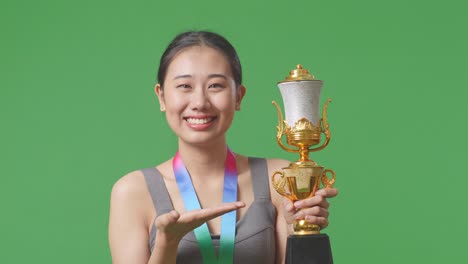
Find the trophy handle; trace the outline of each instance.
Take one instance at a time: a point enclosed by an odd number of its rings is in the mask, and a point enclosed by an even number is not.
[[[278,126],[276,127],[277,129],[277,135],[276,137],[278,145],[283,149],[289,152],[297,153],[301,151],[298,149],[292,149],[284,145],[281,139],[283,134],[283,125],[285,121],[284,121],[283,117],[282,112],[278,104],[274,101],[272,101],[272,103],[276,108],[278,115]]]
[[[320,146],[316,148],[309,149],[310,152],[314,152],[320,150],[324,148],[328,145],[329,142],[331,137],[329,129],[329,125],[327,119],[326,114],[328,106],[328,105],[331,101],[331,99],[327,99],[327,100],[323,107],[322,114],[322,119],[320,120],[321,128],[321,132],[325,134],[326,138],[323,144]]]
[[[327,169],[323,171],[321,179],[322,183],[325,189],[326,188],[333,188],[333,186],[335,182],[336,178],[336,174],[333,170],[329,169]],[[332,174],[332,178],[327,177],[327,172],[330,172]]]
[[[275,190],[281,195],[287,197],[288,199],[293,200],[291,195],[287,194],[284,187],[285,187],[286,181],[284,177],[284,173],[280,171],[275,171],[271,178],[271,181]],[[277,180],[275,180],[275,176],[280,174],[280,178]]]

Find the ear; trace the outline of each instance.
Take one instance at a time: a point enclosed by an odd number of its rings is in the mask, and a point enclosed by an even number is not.
[[[160,110],[163,112],[165,112],[164,94],[164,93],[162,88],[160,84],[159,83],[155,85],[155,94],[157,95],[160,105]]]
[[[243,85],[241,85],[237,90],[236,101],[235,110],[239,111],[240,109],[241,102],[243,98],[246,93],[246,87]]]

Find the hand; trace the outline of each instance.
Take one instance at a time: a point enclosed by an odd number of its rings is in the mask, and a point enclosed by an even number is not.
[[[182,214],[174,210],[168,213],[158,216],[155,221],[155,225],[158,230],[158,237],[162,237],[169,243],[174,243],[178,244],[181,238],[194,229],[206,222],[212,219],[231,211],[236,210],[245,206],[245,203],[241,202],[233,202],[231,203],[227,203],[217,207],[190,211]]]
[[[329,202],[325,199],[328,198],[334,197],[338,194],[338,190],[335,188],[324,188],[317,191],[314,196],[309,198],[292,203],[289,199],[285,198],[283,200],[283,207],[285,219],[288,224],[293,224],[295,220],[304,219],[310,223],[319,225],[322,230],[327,227],[329,223],[328,221],[329,211]]]

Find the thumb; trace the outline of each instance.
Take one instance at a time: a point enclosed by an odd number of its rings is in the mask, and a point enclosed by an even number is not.
[[[172,210],[171,212],[164,214],[161,215],[156,218],[155,223],[156,228],[163,230],[168,226],[177,222],[180,217],[180,213],[175,210]]]
[[[295,213],[295,209],[294,205],[291,200],[287,199],[289,198],[284,197],[282,203],[283,203],[283,207],[286,213],[291,213],[291,214]]]

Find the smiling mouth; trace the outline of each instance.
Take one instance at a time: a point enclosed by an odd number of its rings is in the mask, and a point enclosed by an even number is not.
[[[215,117],[209,117],[207,118],[185,118],[186,121],[190,124],[197,125],[206,124],[211,122],[217,118]]]

